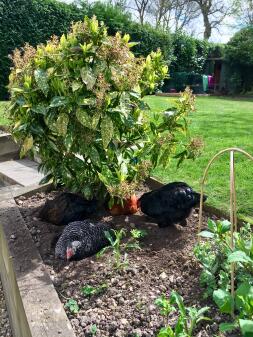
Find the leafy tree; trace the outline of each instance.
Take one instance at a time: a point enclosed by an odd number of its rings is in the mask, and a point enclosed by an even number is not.
[[[203,69],[208,53],[209,44],[205,41],[198,40],[180,31],[173,35],[173,41],[174,59],[172,63],[171,67],[173,71],[182,72],[191,72],[202,73]]]
[[[252,89],[253,85],[253,74],[252,76],[253,70],[253,27],[251,26],[242,29],[234,35],[227,45],[225,51],[225,57],[229,64],[234,75],[238,80],[240,82],[239,85],[240,90],[248,91]]]

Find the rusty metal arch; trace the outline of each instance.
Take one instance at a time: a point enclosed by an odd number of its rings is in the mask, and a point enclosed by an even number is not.
[[[237,230],[237,223],[236,200],[235,178],[234,159],[234,153],[237,152],[243,154],[248,158],[253,161],[253,156],[241,149],[236,147],[226,148],[226,149],[222,150],[215,155],[213,157],[209,162],[204,172],[201,182],[201,194],[200,201],[199,218],[198,233],[199,234],[201,230],[203,223],[203,204],[204,186],[208,173],[209,169],[214,161],[224,153],[230,152],[230,211],[231,233],[231,241],[230,246],[232,250],[234,247],[234,234]],[[231,264],[231,294],[234,298],[235,289],[234,284],[235,264]],[[198,242],[200,240],[200,236],[198,235]]]

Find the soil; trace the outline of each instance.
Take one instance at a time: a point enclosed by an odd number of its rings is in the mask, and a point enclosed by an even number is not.
[[[81,261],[65,262],[56,260],[54,256],[54,247],[57,239],[64,228],[44,222],[37,218],[38,214],[46,199],[53,199],[60,191],[54,191],[47,194],[39,193],[29,198],[21,197],[16,201],[19,207],[62,302],[64,304],[70,299],[76,299],[80,309],[79,314],[72,314],[67,308],[66,311],[77,337],[95,336],[102,337],[154,337],[164,324],[164,320],[154,302],[162,294],[169,295],[173,289],[182,295],[187,306],[211,306],[208,315],[213,320],[199,324],[194,337],[213,337],[218,336],[218,324],[225,319],[218,314],[213,304],[202,300],[198,279],[201,271],[198,264],[193,255],[193,248],[197,241],[196,237],[198,218],[198,210],[194,211],[188,219],[187,227],[175,226],[160,228],[142,213],[128,216],[111,216],[105,210],[101,210],[93,220],[102,220],[110,223],[116,229],[125,228],[129,230],[133,228],[145,229],[148,235],[141,239],[141,250],[128,251],[129,266],[123,271],[115,271],[111,265],[112,253],[107,253],[102,258],[92,257]],[[104,285],[104,291],[97,296],[85,297],[81,292],[81,288],[87,285],[97,287]],[[173,312],[169,317],[169,323],[173,324],[178,317]],[[206,223],[208,217],[217,218],[204,213],[204,222]],[[238,337],[238,334],[230,334],[229,337]],[[97,333],[92,333],[93,328]]]
[[[8,317],[8,313],[6,308],[6,304],[4,298],[4,294],[1,282],[1,279],[0,281],[0,337],[12,337],[12,334]]]

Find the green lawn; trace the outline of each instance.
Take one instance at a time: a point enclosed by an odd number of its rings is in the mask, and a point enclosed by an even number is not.
[[[159,167],[153,171],[153,175],[164,182],[178,181],[182,180],[188,183],[196,189],[200,189],[199,183],[208,162],[215,153],[224,148],[237,146],[253,154],[253,100],[247,99],[238,100],[240,99],[206,97],[198,97],[196,101],[197,103],[197,111],[192,114],[190,127],[192,136],[200,136],[204,139],[205,147],[202,156],[194,161],[188,160],[177,170],[176,167],[176,162],[172,161],[171,165],[165,169]],[[218,160],[211,168],[208,178],[206,189],[209,204],[227,211],[229,207],[229,155],[225,155]],[[253,163],[246,159],[241,155],[236,155],[236,181],[238,205],[239,213],[253,218]],[[169,107],[174,98],[167,98],[155,96],[150,96],[145,98],[153,111],[161,111]],[[0,102],[0,125],[8,124],[5,111],[7,102]]]
[[[6,116],[6,109],[8,102],[1,102],[0,100],[0,125],[6,125],[8,124],[8,120]]]
[[[200,189],[200,180],[207,164],[211,157],[220,150],[229,147],[239,147],[253,154],[253,99],[239,99],[208,97],[199,97],[196,99],[197,111],[192,114],[190,127],[192,136],[200,136],[204,139],[205,147],[202,156],[194,161],[188,160],[177,170],[174,161],[167,169],[157,167],[152,174],[163,182],[180,181],[185,181],[198,190]],[[229,155],[224,155],[211,167],[205,191],[208,196],[208,202],[214,206],[227,211],[229,208]],[[236,164],[236,181],[238,205],[239,213],[253,218],[253,163],[239,154],[235,156]],[[174,99],[155,96],[150,96],[145,99],[153,111],[158,111],[166,109]]]

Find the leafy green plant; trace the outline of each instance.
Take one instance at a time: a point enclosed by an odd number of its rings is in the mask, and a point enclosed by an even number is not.
[[[108,284],[104,283],[100,285],[96,287],[95,287],[88,285],[84,285],[86,286],[82,287],[81,291],[84,296],[90,297],[95,295],[95,296],[100,294],[104,292],[108,289]]]
[[[175,310],[175,309],[171,304],[171,302],[163,293],[162,296],[156,299],[155,303],[160,309],[160,314],[165,317],[166,321],[166,325],[167,324],[169,315],[171,312]]]
[[[97,326],[94,324],[93,324],[90,329],[90,331],[93,337],[94,336],[95,336],[97,332]]]
[[[97,255],[98,257],[103,256],[106,251],[112,251],[113,255],[113,266],[116,270],[120,269],[124,269],[125,267],[129,265],[129,263],[127,251],[130,249],[141,249],[138,240],[141,236],[143,232],[136,230],[137,229],[131,231],[131,237],[125,242],[123,242],[123,238],[124,239],[126,235],[126,231],[125,229],[122,229],[118,230],[112,230],[112,234],[108,231],[104,232],[110,244],[109,246],[103,248]]]
[[[243,336],[250,336],[247,329],[251,326],[253,318],[253,242],[251,228],[249,224],[244,225],[239,232],[235,233],[233,238],[234,242],[234,249],[230,247],[231,242],[230,223],[227,221],[220,221],[216,222],[208,220],[208,230],[204,231],[200,233],[201,237],[209,239],[208,240],[196,246],[194,252],[196,256],[202,265],[203,269],[200,278],[201,285],[205,287],[205,295],[211,296],[221,312],[232,316],[233,322],[223,323],[219,325],[222,332],[229,331],[240,328]],[[230,276],[232,263],[236,265],[235,272],[235,286],[236,290],[233,297],[230,291]],[[244,326],[243,320],[247,321]]]
[[[153,92],[167,75],[168,68],[160,51],[153,52],[145,58],[136,58],[130,49],[136,44],[130,41],[130,36],[126,34],[122,36],[118,33],[114,36],[108,36],[106,27],[94,18],[73,24],[70,32],[59,39],[54,37],[45,45],[39,45],[36,49],[28,46],[22,51],[15,51],[13,58],[14,65],[10,78],[11,105],[9,109],[13,136],[23,144],[21,152],[22,156],[38,154],[41,159],[40,170],[48,174],[43,182],[52,180],[56,183],[65,185],[71,190],[80,192],[87,198],[103,196],[108,192],[113,196],[118,197],[116,187],[130,185],[129,191],[149,175],[152,168],[159,164],[166,166],[176,153],[178,159],[192,158],[192,143],[188,134],[187,116],[194,108],[194,97],[189,89],[185,92],[173,108],[173,114],[169,116],[158,114],[157,124],[144,117],[148,107],[141,98],[147,93]],[[120,193],[125,189],[120,188]]]
[[[72,299],[69,299],[64,306],[66,308],[68,308],[71,313],[76,314],[78,313],[80,309],[78,304],[76,300]]]
[[[253,321],[253,286],[248,283],[242,283],[237,289],[235,293],[235,298],[232,297],[231,293],[221,289],[216,290],[213,294],[213,298],[222,313],[226,313],[231,315],[234,319],[234,307],[235,309],[236,317],[232,323],[222,323],[220,326],[220,330],[223,332],[227,331],[231,331],[239,327],[240,327],[243,336],[251,336],[248,333],[247,327],[252,327]],[[244,321],[247,321],[244,326]]]
[[[220,286],[228,291],[230,279],[229,274],[229,265],[226,259],[227,254],[231,252],[229,244],[230,244],[229,238],[230,224],[228,221],[219,221],[215,222],[209,219],[207,226],[207,230],[202,231],[200,234],[201,238],[209,239],[195,246],[194,251],[195,256],[201,264],[203,269],[200,276],[200,283],[204,290],[204,298],[212,296],[213,291]]]
[[[167,299],[164,295],[156,300],[156,304],[160,309],[160,313],[168,319],[169,314],[173,311],[178,311],[178,320],[173,328],[167,323],[165,327],[161,328],[158,334],[158,337],[192,337],[194,330],[199,322],[203,320],[210,320],[209,318],[203,315],[209,310],[209,307],[204,307],[200,309],[193,307],[185,307],[183,299],[177,292],[173,291],[169,299]]]

